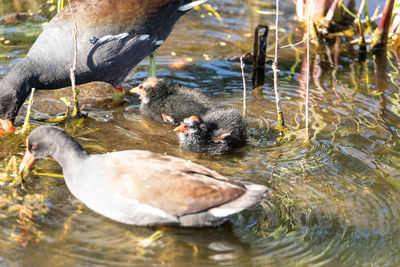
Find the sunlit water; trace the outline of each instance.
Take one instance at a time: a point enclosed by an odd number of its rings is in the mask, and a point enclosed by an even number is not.
[[[272,127],[276,122],[271,68],[267,69],[265,86],[259,90],[249,90],[247,98],[249,117],[246,146],[227,155],[217,156],[198,155],[180,150],[172,127],[159,124],[140,115],[138,98],[127,94],[123,105],[113,107],[111,87],[100,82],[81,86],[81,105],[88,118],[64,122],[58,125],[66,128],[92,153],[131,149],[145,149],[189,159],[236,179],[264,184],[270,188],[270,197],[260,205],[240,214],[221,227],[209,229],[151,228],[127,226],[107,219],[89,210],[71,195],[60,177],[52,177],[52,174],[61,174],[61,169],[54,160],[41,160],[26,179],[25,190],[10,191],[7,182],[0,186],[0,265],[11,266],[84,266],[99,265],[122,266],[134,265],[209,266],[216,265],[237,266],[397,266],[400,262],[400,233],[399,229],[400,195],[400,149],[398,145],[400,138],[400,76],[388,61],[386,70],[379,72],[380,81],[376,80],[372,60],[357,74],[358,65],[349,58],[341,57],[337,71],[330,67],[326,60],[314,57],[315,61],[322,60],[320,75],[311,84],[310,108],[312,145],[308,150],[304,144],[304,91],[299,83],[300,64],[295,68],[295,50],[291,48],[281,49],[281,75],[279,80],[285,121],[291,131],[282,138]],[[158,75],[171,78],[177,82],[201,90],[217,104],[241,108],[242,82],[238,56],[252,49],[252,31],[258,23],[273,24],[274,16],[262,14],[273,9],[251,2],[226,0],[210,2],[222,16],[222,22],[202,7],[181,19],[166,42],[158,51]],[[39,33],[45,18],[36,17],[19,25],[0,25],[3,39],[0,48],[0,75],[4,76],[27,51]],[[32,122],[34,126],[46,124],[45,120],[65,113],[65,105],[58,98],[71,95],[70,88],[56,91],[36,91]],[[24,138],[13,134],[0,140],[0,170],[4,170],[9,159],[16,154],[19,161],[24,151]],[[295,26],[292,2],[283,2],[282,43],[286,43]],[[147,77],[147,61],[143,61],[123,86],[128,89]],[[34,214],[31,219],[17,204],[31,205]],[[24,105],[16,122],[17,128],[21,128],[26,110]],[[25,8],[37,12],[40,1],[31,1]],[[247,86],[251,89],[251,67],[246,67]],[[2,2],[1,9],[3,13],[11,12],[12,8]],[[173,68],[172,63],[185,62],[183,68]],[[39,197],[36,202],[31,199],[34,194]],[[274,42],[272,32],[269,43]]]

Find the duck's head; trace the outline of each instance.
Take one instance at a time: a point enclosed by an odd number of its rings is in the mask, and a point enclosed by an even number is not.
[[[53,155],[52,154],[58,149],[54,140],[57,135],[63,135],[64,131],[60,128],[52,126],[45,126],[34,129],[31,133],[26,139],[26,151],[24,155],[23,159],[20,165],[20,173],[25,169],[29,169],[36,159],[41,159],[46,158]]]
[[[13,126],[14,121],[22,104],[26,97],[25,95],[18,96],[18,92],[9,90],[0,90],[0,125],[3,132],[12,132],[15,130]]]
[[[83,152],[86,156],[87,152],[81,147],[77,141],[61,128],[53,126],[42,126],[33,130],[26,140],[26,151],[20,166],[20,172],[30,167],[36,159],[41,159],[51,157],[57,160],[62,165],[63,161],[67,162],[72,160],[76,153],[79,155]]]
[[[3,132],[10,132],[14,131],[13,124],[21,107],[26,99],[31,94],[32,88],[37,88],[38,82],[37,76],[32,69],[33,69],[32,65],[29,60],[24,59],[19,62],[4,78],[0,80],[0,123]]]
[[[166,79],[153,77],[147,79],[140,84],[136,87],[130,90],[131,94],[132,93],[138,94],[143,102],[146,103],[150,101],[150,99],[154,99],[158,97],[162,97],[162,96],[167,94],[174,88],[171,82]]]
[[[192,116],[185,119],[184,120],[180,125],[173,130],[178,133],[188,134],[192,134],[198,132],[201,128],[203,121],[202,119],[196,116]]]

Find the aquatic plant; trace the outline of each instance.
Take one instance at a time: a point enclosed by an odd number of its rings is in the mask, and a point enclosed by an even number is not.
[[[58,14],[61,10],[62,8],[63,10],[64,4],[64,0],[57,0],[57,12]]]

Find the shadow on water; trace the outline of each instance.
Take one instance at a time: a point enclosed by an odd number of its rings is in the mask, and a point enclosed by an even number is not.
[[[81,265],[110,265],[114,266],[163,265],[185,266],[189,263],[203,266],[224,265],[251,266],[319,266],[397,266],[400,262],[400,235],[398,223],[400,200],[400,138],[400,77],[390,60],[373,65],[370,57],[362,68],[343,54],[337,57],[321,52],[313,60],[311,67],[310,115],[313,146],[308,151],[302,144],[304,133],[304,65],[300,62],[303,55],[301,48],[282,48],[280,87],[285,120],[292,132],[282,137],[272,128],[276,121],[272,76],[268,58],[264,87],[249,93],[247,101],[249,117],[246,146],[230,154],[218,156],[200,155],[180,150],[173,127],[159,124],[140,114],[138,98],[128,94],[121,106],[112,106],[112,87],[102,83],[93,83],[81,86],[81,105],[88,118],[61,123],[90,153],[102,153],[116,150],[137,149],[149,150],[189,159],[236,179],[264,184],[270,187],[270,197],[260,205],[233,217],[229,223],[214,229],[146,228],[128,226],[113,222],[89,210],[71,195],[60,176],[61,170],[57,163],[50,159],[38,162],[26,180],[25,189],[9,188],[6,182],[0,183],[0,265],[58,266]],[[170,78],[177,82],[200,90],[219,104],[241,108],[242,86],[239,56],[252,50],[252,36],[254,27],[259,24],[273,25],[274,15],[264,15],[273,10],[270,5],[251,1],[222,0],[210,2],[222,16],[222,22],[202,7],[181,19],[166,42],[158,51],[158,75]],[[42,7],[41,1],[25,1],[22,10],[40,11],[41,17],[10,26],[1,25],[0,72],[1,78],[24,56],[41,29],[42,19],[52,17],[51,3]],[[65,105],[59,98],[65,96],[71,99],[70,87],[59,91],[36,91],[32,122],[34,126],[49,124],[45,120],[65,113]],[[24,138],[15,134],[0,139],[0,171],[5,170],[8,160],[15,154],[20,161],[24,148]],[[282,40],[287,43],[294,26],[291,0],[283,3],[287,20],[282,22]],[[124,88],[129,89],[147,77],[147,59],[126,80]],[[0,3],[1,14],[15,12],[9,0]],[[22,125],[26,109],[25,104],[16,121],[18,128]],[[251,66],[245,66],[247,85],[251,88]],[[270,33],[267,52],[269,58],[274,38]]]

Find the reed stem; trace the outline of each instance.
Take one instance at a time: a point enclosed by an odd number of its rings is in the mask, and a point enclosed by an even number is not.
[[[240,57],[240,63],[242,76],[243,88],[243,117],[245,120],[246,116],[246,94],[247,96],[246,89],[246,84],[244,72],[244,68],[245,64],[243,62],[243,57]]]
[[[310,37],[309,39],[310,33],[311,23],[310,12],[311,8],[308,8],[307,13],[307,23],[306,44],[306,79],[305,110],[305,138],[304,142],[309,144],[310,140],[309,121],[309,88],[310,72],[309,74],[310,68]],[[310,2],[312,8],[312,2],[314,1]]]
[[[31,127],[29,122],[30,120],[32,107],[34,100],[34,96],[35,88],[32,88],[32,89],[28,103],[27,112],[24,122],[21,132],[23,134],[27,133],[30,131]]]
[[[275,33],[276,37],[275,44],[275,54],[274,61],[272,65],[272,67],[274,75],[274,87],[276,106],[277,113],[278,119],[278,128],[284,129],[283,128],[285,127],[283,114],[281,108],[280,99],[280,95],[278,85],[278,76],[279,70],[277,66],[278,66],[278,61],[279,39],[279,0],[276,0],[276,13],[275,28],[276,26]]]
[[[57,13],[59,13],[62,9],[64,5],[64,0],[58,0],[57,5]]]
[[[68,0],[68,3],[74,25],[72,32],[74,40],[74,54],[72,66],[70,69],[70,73],[71,85],[73,93],[74,108],[72,114],[73,117],[78,117],[81,115],[79,107],[79,89],[76,88],[75,78],[75,74],[77,59],[77,55],[78,51],[77,46],[77,26],[75,17],[72,8],[70,1],[71,0]]]

